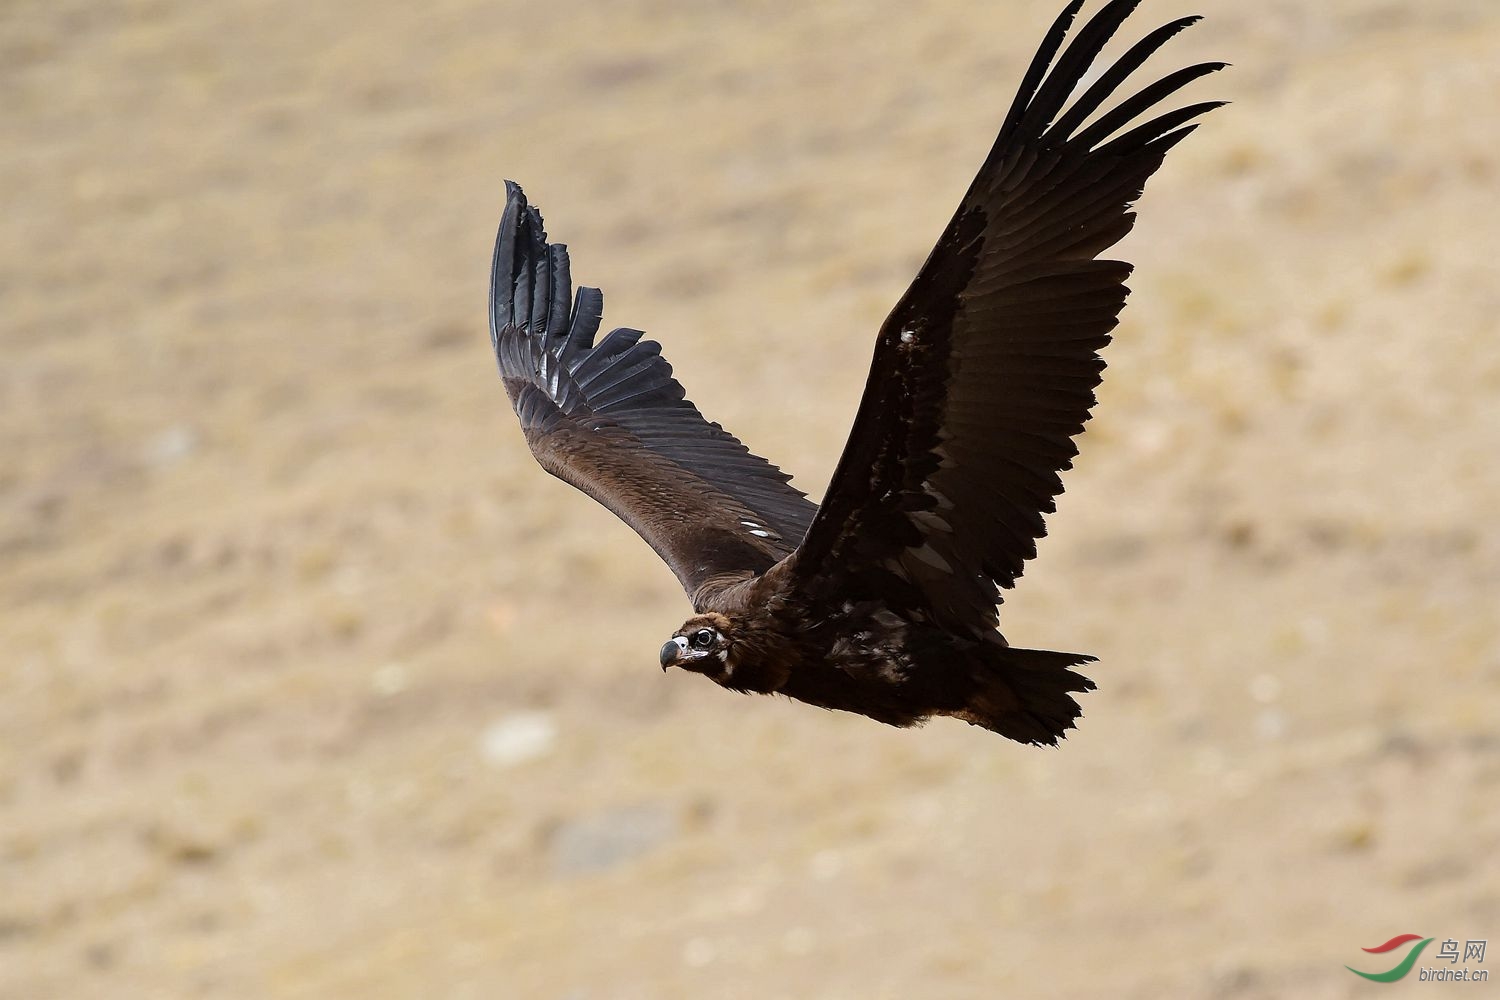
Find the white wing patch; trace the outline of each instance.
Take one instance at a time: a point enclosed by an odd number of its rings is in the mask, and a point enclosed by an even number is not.
[[[741,525],[749,529],[749,533],[755,536],[763,538],[771,538],[771,533],[763,528],[755,522],[746,520],[740,520]]]

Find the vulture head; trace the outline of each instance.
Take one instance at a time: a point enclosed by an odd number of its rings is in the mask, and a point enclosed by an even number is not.
[[[660,662],[664,671],[674,666],[706,675],[723,684],[728,682],[733,669],[731,661],[732,639],[732,627],[729,619],[717,613],[706,613],[689,618],[661,648]]]

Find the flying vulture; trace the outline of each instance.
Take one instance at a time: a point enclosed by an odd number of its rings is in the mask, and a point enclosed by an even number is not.
[[[1169,150],[1196,128],[1195,119],[1224,102],[1197,103],[1162,112],[1158,105],[1187,84],[1226,65],[1209,61],[1178,70],[1121,100],[1116,93],[1129,74],[1197,17],[1180,18],[1151,32],[1109,67],[1094,73],[1094,59],[1140,0],[1111,0],[1063,46],[1083,0],[1073,0],[1046,33],[987,158],[933,251],[878,332],[868,381],[844,451],[820,506],[689,402],[657,345],[635,329],[617,328],[599,339],[603,297],[597,288],[572,289],[567,249],[547,242],[540,214],[510,181],[493,257],[489,326],[501,376],[529,446],[543,468],[597,500],[634,528],[670,567],[691,599],[694,613],[661,648],[660,665],[700,673],[730,690],[781,695],[902,727],[947,715],[1024,743],[1054,745],[1081,713],[1073,695],[1095,685],[1072,668],[1095,660],[1091,655],[1011,647],[998,630],[1000,589],[1014,586],[1045,528],[1105,367],[1099,356],[1127,296],[1128,263],[1097,258],[1133,228],[1132,205]]]

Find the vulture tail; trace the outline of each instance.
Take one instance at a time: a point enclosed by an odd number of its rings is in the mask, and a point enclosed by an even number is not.
[[[1075,724],[1082,712],[1072,694],[1095,689],[1095,682],[1069,668],[1097,660],[1088,654],[984,645],[974,674],[975,686],[963,708],[944,713],[1017,741],[1037,745],[1056,745]]]

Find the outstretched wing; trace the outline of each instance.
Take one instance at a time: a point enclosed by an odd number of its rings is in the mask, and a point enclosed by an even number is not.
[[[952,628],[992,629],[998,622],[999,587],[1012,587],[1035,548],[1076,448],[1071,440],[1087,421],[1104,365],[1097,352],[1107,343],[1124,302],[1129,264],[1095,258],[1132,229],[1132,204],[1169,149],[1197,127],[1188,122],[1223,102],[1201,103],[1164,113],[1115,136],[1178,89],[1225,64],[1202,63],[1171,74],[1085,123],[1148,56],[1197,18],[1176,20],[1149,34],[1066,107],[1092,61],[1140,0],[1111,0],[1052,64],[1083,1],[1075,0],[1054,23],[1028,71],[989,156],[940,241],[881,329],[861,406],[829,491],[793,563],[801,593],[874,597]]]
[[[716,423],[707,422],[687,399],[656,342],[641,340],[641,331],[616,328],[595,345],[602,314],[602,294],[596,288],[580,288],[573,298],[566,246],[547,243],[541,217],[516,184],[507,181],[507,201],[495,246],[490,297],[490,328],[500,372],[530,448],[543,468],[598,500],[637,531],[669,565],[690,596],[717,582],[764,570],[791,552],[803,537],[817,508],[774,466],[755,456]]]

